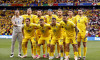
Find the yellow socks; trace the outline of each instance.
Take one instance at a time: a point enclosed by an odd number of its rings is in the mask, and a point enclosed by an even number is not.
[[[84,50],[83,54],[84,58],[86,56],[87,48],[88,47],[84,47],[84,48],[83,52]]]
[[[26,55],[27,53],[27,43],[23,42],[22,45],[23,55]]]
[[[78,48],[78,53],[81,58],[81,47]]]
[[[37,46],[37,54],[40,55],[40,46]]]

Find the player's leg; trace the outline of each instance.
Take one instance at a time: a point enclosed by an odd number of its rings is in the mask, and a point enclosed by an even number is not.
[[[40,57],[40,47],[42,43],[43,45],[44,39],[43,37],[39,37],[41,38],[38,40],[37,51],[37,55],[38,53],[37,59],[41,58]]]
[[[59,43],[60,51],[61,55],[60,60],[63,60],[63,38],[60,38]]]
[[[50,54],[50,47],[51,39],[51,35],[46,38],[47,46],[47,55]]]
[[[57,48],[58,56],[55,58],[60,58],[60,51],[59,42],[57,42]]]
[[[13,57],[14,55],[14,48],[15,42],[17,38],[17,33],[13,32],[12,39],[11,51],[11,53],[10,57]]]
[[[31,40],[33,47],[33,51],[32,56],[34,60],[36,57],[36,38],[34,37],[32,37]]]
[[[24,38],[22,41],[22,46],[23,56],[20,58],[24,58],[27,57],[27,49],[28,39],[30,38]]]
[[[43,46],[43,58],[46,58],[45,52],[46,50],[46,43],[44,43]]]
[[[75,56],[74,59],[77,60],[78,53],[78,49],[76,44],[78,43],[76,41],[74,37],[73,39],[72,37],[71,42],[73,46],[74,52],[75,55],[73,56]]]
[[[81,58],[81,34],[79,32],[77,37],[78,47],[78,55],[79,55],[78,59],[80,60]]]
[[[21,53],[22,43],[22,33],[18,33],[18,37],[19,47],[18,46],[19,50],[18,56],[21,57]]]
[[[82,39],[84,48],[83,49],[83,60],[86,60],[86,58],[87,46],[86,47],[87,38],[83,38],[85,39]]]
[[[51,41],[50,48],[50,54],[49,59],[53,59],[54,57],[54,49],[56,41],[56,38],[54,36]]]
[[[70,51],[69,47],[70,43],[70,39],[67,37],[66,37],[65,41],[66,47],[65,45],[66,49],[65,56],[66,54],[65,60],[69,60],[69,49]]]

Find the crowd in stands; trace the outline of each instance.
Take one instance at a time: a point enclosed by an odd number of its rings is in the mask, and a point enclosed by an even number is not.
[[[39,6],[43,6],[43,4],[48,4],[46,5],[52,6],[54,2],[55,3],[76,3],[74,4],[79,3],[90,3],[88,2],[92,3],[96,3],[100,2],[100,0],[0,0],[0,4],[22,4],[25,6],[29,6],[31,4],[37,4]],[[8,6],[9,6],[10,5],[8,5]]]
[[[84,9],[84,13],[88,18],[89,22],[88,23],[89,26],[88,31],[89,31],[88,36],[95,37],[100,37],[100,9],[96,9],[92,10],[93,9],[89,10],[91,9]],[[5,10],[0,10],[0,35],[12,35],[12,29],[13,31],[12,27],[13,28],[11,21],[11,19],[14,14],[14,10],[9,10],[3,9]],[[20,10],[20,15],[26,14],[26,10]],[[64,8],[63,9],[63,13],[67,13],[68,9]],[[43,15],[46,15],[47,14],[47,10],[44,10],[43,13]],[[36,15],[36,11],[38,10],[33,10],[33,12],[32,13]],[[74,10],[75,16],[77,13],[77,9]],[[53,10],[53,13],[56,14],[57,10]]]

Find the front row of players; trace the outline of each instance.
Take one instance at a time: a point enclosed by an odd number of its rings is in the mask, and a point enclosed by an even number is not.
[[[55,48],[54,48],[56,43],[59,43],[60,49],[60,56],[61,56],[60,60],[63,60],[63,55],[66,55],[65,56],[65,60],[69,60],[69,48],[70,42],[73,46],[74,52],[74,59],[77,60],[78,53],[77,42],[76,42],[78,30],[74,23],[70,21],[67,20],[67,16],[65,14],[63,17],[63,21],[59,22],[61,23],[56,23],[56,18],[53,17],[52,19],[52,23],[50,24],[45,23],[44,20],[45,19],[40,19],[40,24],[38,24],[30,23],[30,19],[28,18],[24,21],[27,23],[23,25],[25,26],[22,27],[23,38],[22,45],[23,54],[25,54],[21,57],[23,58],[27,57],[27,44],[29,39],[32,43],[33,47],[32,56],[35,60],[35,58],[40,58],[40,46],[46,43],[47,43],[47,53],[49,53],[49,59],[51,60],[53,59],[55,54],[54,55],[55,51],[54,53]],[[38,41],[36,38],[36,36],[35,31],[41,32],[40,33],[41,36]],[[65,41],[63,38],[63,29],[66,34],[64,35],[66,36]],[[63,45],[64,41],[66,45],[65,46],[66,50],[64,51],[63,49]],[[37,50],[38,57],[36,54],[36,48]],[[63,53],[64,52],[64,54]]]

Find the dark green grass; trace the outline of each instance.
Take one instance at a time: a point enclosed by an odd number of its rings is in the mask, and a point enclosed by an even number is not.
[[[13,58],[10,58],[10,53],[11,53],[11,39],[0,39],[0,60],[33,60],[31,56],[31,45],[30,45],[30,42],[28,43],[28,57],[27,58],[22,59],[17,56],[18,55],[18,42],[16,41],[16,44],[15,44],[14,57]],[[86,60],[100,60],[100,41],[88,41],[87,46],[89,48],[87,49],[87,57],[86,57]],[[72,46],[70,45],[70,60],[74,60],[74,58],[73,59],[74,55],[73,55],[73,49]],[[34,60],[50,60],[46,58],[47,59],[41,58],[41,59],[34,59]],[[42,49],[41,49],[41,57],[43,55]],[[56,50],[55,56],[57,56],[57,49]],[[82,52],[83,52],[83,46],[81,46],[82,47]],[[54,59],[54,60],[59,60],[59,59]],[[43,48],[41,47],[41,48]],[[83,55],[83,53],[82,54]]]

